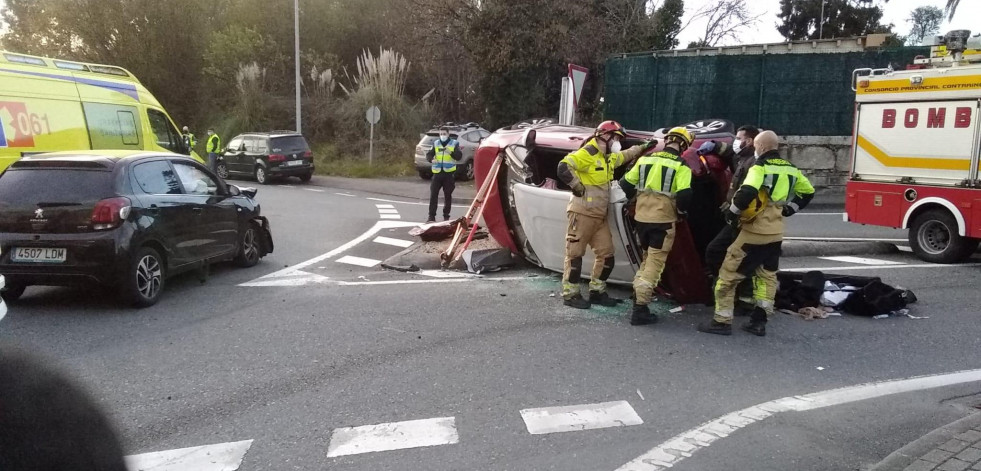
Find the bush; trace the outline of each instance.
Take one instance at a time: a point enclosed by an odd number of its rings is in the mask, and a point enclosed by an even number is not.
[[[391,140],[375,143],[374,157],[370,165],[368,157],[368,141],[364,140],[344,149],[339,148],[336,144],[326,143],[314,146],[315,161],[318,174],[325,175],[359,178],[401,177],[415,174],[413,159],[415,140]]]

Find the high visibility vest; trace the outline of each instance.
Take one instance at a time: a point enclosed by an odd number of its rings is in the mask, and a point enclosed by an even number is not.
[[[207,153],[219,153],[221,149],[221,142],[220,137],[216,134],[212,134],[209,138],[207,142]]]
[[[451,173],[456,171],[456,161],[451,157],[458,145],[457,140],[451,139],[444,145],[440,139],[436,139],[433,143],[435,155],[432,164],[431,170],[433,174],[442,173],[442,172]]]
[[[625,179],[632,184],[641,192],[653,192],[671,196],[682,190],[690,188],[692,175],[690,168],[677,156],[671,153],[663,151],[649,156],[641,157],[633,168],[625,175]]]
[[[752,211],[748,214],[744,214],[741,230],[756,234],[767,235],[783,234],[784,224],[782,213],[782,208],[789,203],[798,195],[814,194],[814,188],[806,177],[794,166],[789,161],[779,158],[774,151],[771,156],[767,154],[757,159],[757,161],[749,170],[743,184],[758,190],[758,197],[751,202],[750,206],[759,205],[754,218],[747,221],[745,216],[752,216]]]
[[[188,133],[184,135],[185,142],[189,149],[189,150],[193,150],[193,149],[196,145],[196,141],[195,137],[193,133]]]
[[[624,163],[625,159],[623,152],[605,154],[601,152],[596,139],[592,138],[582,147],[563,158],[561,162],[566,164],[584,186],[584,194],[580,197],[574,196],[570,201],[567,211],[599,218],[605,218],[607,213],[610,200],[610,185],[616,168]]]

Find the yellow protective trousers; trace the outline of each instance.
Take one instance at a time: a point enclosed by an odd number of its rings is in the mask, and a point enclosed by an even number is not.
[[[765,311],[768,317],[774,312],[774,300],[778,286],[776,274],[779,267],[779,259],[781,252],[782,234],[768,235],[755,234],[742,230],[728,249],[716,284],[715,293],[716,305],[714,319],[718,323],[732,324],[736,290],[741,281],[749,277],[753,277],[753,296],[757,306]]]
[[[650,223],[636,222],[636,229],[640,240],[641,248],[645,254],[633,282],[633,287],[637,306],[650,304],[655,289],[659,283],[669,254],[673,246],[675,234],[675,223]]]
[[[614,249],[612,237],[607,219],[588,216],[571,211],[567,213],[569,220],[566,238],[566,246],[562,290],[563,299],[568,299],[576,294],[581,294],[579,285],[582,271],[582,258],[586,252],[587,246],[592,247],[595,259],[591,274],[590,291],[601,292],[606,292],[606,281],[613,269],[614,257]]]

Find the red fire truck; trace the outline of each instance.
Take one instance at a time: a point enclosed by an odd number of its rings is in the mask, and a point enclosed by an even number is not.
[[[847,184],[845,220],[855,223],[909,229],[909,242],[915,254],[923,260],[938,263],[954,263],[974,254],[981,240],[981,182],[979,178],[979,158],[981,154],[981,38],[963,30],[948,33],[933,47],[929,58],[917,58],[907,70],[875,69],[860,69],[853,72],[853,88],[856,92],[851,174]]]

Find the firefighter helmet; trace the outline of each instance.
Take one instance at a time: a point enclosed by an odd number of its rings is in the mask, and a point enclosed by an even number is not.
[[[769,195],[767,191],[763,189],[760,189],[756,197],[751,202],[749,206],[744,210],[742,212],[740,216],[740,221],[743,223],[748,223],[752,221],[762,212],[769,202]]]
[[[609,120],[601,123],[596,129],[593,136],[601,137],[609,134],[615,134],[623,138],[625,137],[625,132],[623,126],[619,123],[613,120]]]
[[[693,135],[686,128],[678,126],[671,129],[668,132],[665,136],[665,142],[677,142],[681,146],[681,150],[684,151],[690,147],[694,139]]]

